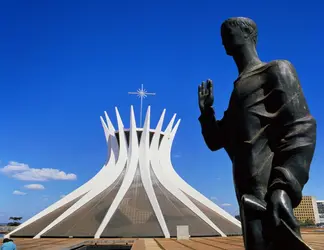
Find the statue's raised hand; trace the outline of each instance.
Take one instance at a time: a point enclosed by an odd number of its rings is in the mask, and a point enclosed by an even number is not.
[[[213,85],[211,80],[209,79],[205,82],[207,83],[203,82],[202,83],[198,88],[198,93],[199,107],[201,112],[202,112],[207,108],[212,106],[214,101],[213,89]]]

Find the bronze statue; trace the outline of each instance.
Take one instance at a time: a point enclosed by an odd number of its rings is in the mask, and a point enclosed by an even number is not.
[[[245,248],[249,250],[278,249],[310,249],[301,239],[299,224],[293,213],[293,208],[297,207],[302,197],[302,190],[309,177],[309,171],[314,152],[316,140],[316,121],[311,115],[295,70],[292,64],[285,60],[277,60],[266,63],[260,60],[256,51],[257,35],[257,27],[254,21],[248,18],[239,17],[226,20],[221,27],[221,33],[223,44],[227,54],[233,57],[239,72],[239,76],[235,81],[228,108],[221,120],[217,120],[212,106],[214,101],[212,80],[208,80],[200,85],[198,92],[201,115],[199,119],[204,139],[210,150],[215,151],[224,147],[232,162],[235,188],[240,210]]]

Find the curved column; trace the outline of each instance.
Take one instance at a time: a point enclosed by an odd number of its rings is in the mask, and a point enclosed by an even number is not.
[[[150,154],[151,156],[150,147],[150,105],[147,110],[145,121],[140,143],[139,154],[139,163],[142,181],[143,185],[153,209],[158,221],[163,233],[166,238],[170,238],[170,234],[166,224],[156,196],[153,187],[150,170]],[[159,139],[161,129],[160,131],[155,131],[153,140]],[[159,123],[163,123],[164,111],[161,117]]]
[[[110,153],[112,150],[113,152],[117,161],[119,153],[119,148],[117,139],[115,135],[116,131],[106,111],[105,110],[104,115],[105,113],[106,123],[104,121],[102,117],[100,117],[105,133],[106,138],[107,140],[106,132],[107,134],[108,132],[108,136],[110,135],[110,142],[109,144],[107,139],[108,149],[108,153]],[[120,118],[120,116],[117,108],[115,108],[116,114],[116,116]],[[110,157],[110,155],[107,156]]]
[[[138,150],[139,152],[137,133],[136,129],[136,125],[134,113],[133,106],[131,106],[130,127],[130,134],[128,156],[129,161],[127,165],[125,176],[120,188],[113,202],[107,212],[95,235],[95,238],[99,238],[109,222],[119,205],[129,188],[134,178],[136,171],[138,163]]]
[[[227,236],[195,205],[178,187],[177,179],[173,178],[175,176],[169,176],[164,173],[164,169],[169,162],[171,162],[170,158],[171,158],[170,154],[168,151],[168,147],[170,143],[172,131],[172,127],[174,120],[173,118],[165,130],[165,134],[161,142],[160,146],[158,150],[154,149],[154,153],[156,157],[161,162],[152,161],[152,166],[153,170],[161,184],[180,201],[199,217],[207,224],[222,236],[225,237]],[[175,127],[178,127],[180,123],[179,119]],[[156,166],[159,164],[161,167]]]
[[[205,205],[210,209],[214,211],[229,221],[233,223],[237,226],[241,228],[241,223],[236,219],[214,203],[207,198],[191,186],[184,180],[182,179],[174,169],[172,165],[171,158],[169,157],[163,157],[164,161],[163,169],[165,173],[165,175],[170,176],[177,184],[180,189],[188,195]],[[171,150],[173,141],[179,125],[179,120],[178,122],[172,130],[169,135],[169,139],[168,142],[162,147],[165,147],[165,155],[171,155]]]

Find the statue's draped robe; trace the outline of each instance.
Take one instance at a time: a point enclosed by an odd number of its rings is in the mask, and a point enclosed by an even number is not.
[[[286,191],[291,199],[294,208],[299,204],[302,196],[301,192],[309,177],[309,170],[315,148],[316,136],[316,120],[311,116],[297,76],[294,68],[288,61],[278,60],[266,64],[262,64],[238,78],[235,82],[228,108],[221,120],[216,120],[213,109],[208,107],[199,118],[205,141],[209,148],[214,151],[224,147],[233,164],[233,171],[236,193],[239,200],[243,194],[251,194],[262,200],[266,200],[267,195],[274,189],[282,189]]]

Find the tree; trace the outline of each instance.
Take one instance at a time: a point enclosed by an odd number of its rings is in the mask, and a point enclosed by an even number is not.
[[[241,221],[240,215],[235,215],[235,218],[240,221]]]
[[[314,221],[310,219],[306,219],[305,222],[305,223],[307,226],[311,226],[315,225]]]
[[[314,221],[308,218],[309,219],[303,220],[305,221],[300,221],[300,226],[305,227],[310,226],[314,226],[315,225]]]
[[[10,217],[9,220],[20,221],[22,218],[23,217]]]
[[[18,226],[22,223],[18,222],[23,218],[21,217],[11,217],[8,219],[13,221],[14,222],[10,222],[6,225],[9,226]]]

